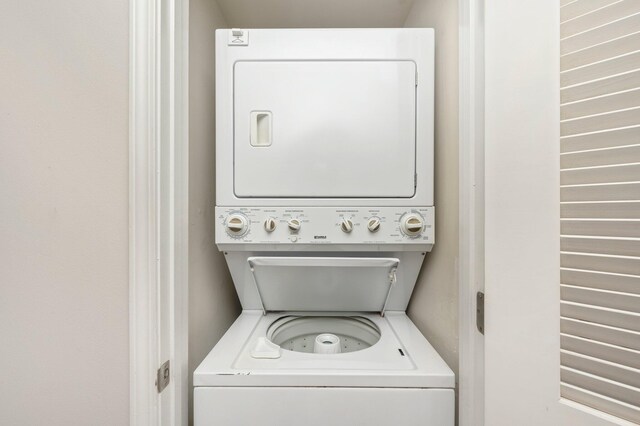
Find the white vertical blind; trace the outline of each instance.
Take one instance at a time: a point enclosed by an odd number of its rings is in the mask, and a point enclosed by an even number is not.
[[[560,0],[561,14],[561,189],[561,396],[629,421],[640,423],[640,0]]]

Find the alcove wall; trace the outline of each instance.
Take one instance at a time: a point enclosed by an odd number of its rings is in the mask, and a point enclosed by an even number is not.
[[[436,29],[435,160],[436,245],[426,258],[407,313],[457,374],[458,360],[458,54],[458,2],[450,0],[328,0],[321,2],[310,0],[191,0],[189,42],[190,177],[189,310],[189,345],[190,375],[239,314],[240,306],[223,257],[214,245],[215,165],[215,71],[214,33],[217,28],[337,28],[429,27]],[[190,401],[190,420],[193,405]]]

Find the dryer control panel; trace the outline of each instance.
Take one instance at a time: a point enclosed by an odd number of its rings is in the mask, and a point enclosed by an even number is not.
[[[434,208],[396,207],[375,208],[371,207],[275,207],[271,208],[259,207],[216,207],[216,227],[215,232],[217,244],[334,244],[434,244]]]

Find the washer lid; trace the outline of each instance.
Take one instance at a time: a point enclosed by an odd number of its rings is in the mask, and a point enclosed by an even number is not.
[[[398,258],[332,257],[248,257],[248,261],[262,305],[263,312],[272,311],[284,311],[379,312],[384,315],[386,304],[396,279],[396,272],[399,262]]]

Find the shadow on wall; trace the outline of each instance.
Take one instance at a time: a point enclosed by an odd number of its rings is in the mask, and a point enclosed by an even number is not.
[[[432,252],[427,254],[408,309],[408,315],[437,350],[457,376],[458,372],[458,246],[459,242],[458,221],[459,215],[458,164],[458,3],[447,0],[416,0],[405,22],[405,27],[431,27],[435,29],[436,41],[435,76],[435,200],[436,242]]]
[[[195,369],[221,337],[240,313],[240,305],[223,255],[215,245],[214,231],[215,183],[215,74],[214,63],[215,29],[228,27],[215,1],[205,0],[191,0],[190,4],[189,109],[189,279],[189,424],[193,424],[193,397],[192,376]]]

